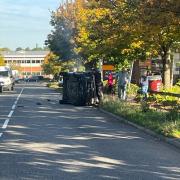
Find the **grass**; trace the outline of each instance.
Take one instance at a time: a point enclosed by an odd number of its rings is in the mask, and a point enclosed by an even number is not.
[[[55,89],[57,92],[62,93],[62,87],[60,87],[58,86],[58,82],[49,82],[48,84],[47,82],[47,87]]]
[[[180,94],[180,79],[174,86],[168,89],[163,90],[166,92],[170,92],[173,93]]]
[[[180,138],[180,115],[178,111],[179,110],[174,109],[168,112],[161,111],[157,111],[150,109],[146,112],[143,112],[141,106],[137,103],[123,102],[114,97],[112,101],[112,97],[108,96],[105,96],[103,101],[101,105],[102,108],[108,111],[117,115],[125,118],[132,122],[149,129],[155,132],[165,136],[168,137],[173,137]]]

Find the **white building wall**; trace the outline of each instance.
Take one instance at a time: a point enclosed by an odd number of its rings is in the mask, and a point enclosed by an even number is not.
[[[41,65],[42,65],[46,56],[49,52],[47,51],[40,51],[38,52],[34,51],[29,52],[23,51],[21,52],[3,52],[3,54],[2,54],[7,65],[9,65],[13,64],[21,67],[22,69],[22,74],[26,75],[30,73],[31,74],[35,73],[34,72],[33,68],[37,68],[41,69]],[[43,71],[39,70],[38,74],[42,74],[42,72]],[[28,68],[31,70],[26,72],[26,70],[24,70]]]

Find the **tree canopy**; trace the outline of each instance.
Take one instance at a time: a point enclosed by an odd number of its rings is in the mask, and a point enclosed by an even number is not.
[[[169,53],[177,42],[180,42],[180,19],[179,12],[180,2],[175,0],[95,0],[77,0],[73,1],[68,1],[57,9],[57,11],[52,13],[51,23],[54,28],[48,36],[46,43],[51,50],[60,57],[60,60],[67,60],[82,57],[84,64],[88,62],[92,66],[96,65],[99,60],[107,60],[112,62],[116,65],[121,64],[124,62],[131,62],[135,60],[145,60],[156,56],[161,56],[163,64],[163,83],[168,86],[170,81],[170,66]]]
[[[43,70],[45,74],[50,75],[50,74],[54,75],[60,72],[59,62],[57,61],[58,57],[59,56],[54,55],[56,54],[50,53],[45,57],[44,63],[42,65]]]
[[[0,66],[5,66],[5,63],[4,59],[0,53]]]

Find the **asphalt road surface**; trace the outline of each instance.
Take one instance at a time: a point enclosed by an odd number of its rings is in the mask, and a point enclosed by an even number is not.
[[[60,95],[53,90],[46,88],[43,84],[33,83],[16,86],[14,92],[4,92],[0,97],[0,180],[80,180],[136,180],[148,180],[165,179],[169,180],[180,179],[180,155],[179,151],[170,146],[159,141],[130,126],[123,124],[91,107],[77,107],[70,105],[61,105],[58,103]]]

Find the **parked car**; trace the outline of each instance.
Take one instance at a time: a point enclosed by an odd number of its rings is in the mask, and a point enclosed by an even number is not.
[[[38,76],[33,76],[28,78],[27,77],[26,82],[37,82],[39,80]]]
[[[14,89],[14,80],[12,75],[12,71],[9,67],[3,66],[1,66],[0,69],[0,90],[1,94],[4,90],[8,90],[10,91]]]
[[[39,79],[40,81],[44,79],[44,77],[40,75],[36,76],[38,77],[38,81]]]

